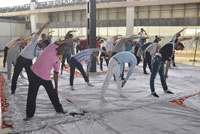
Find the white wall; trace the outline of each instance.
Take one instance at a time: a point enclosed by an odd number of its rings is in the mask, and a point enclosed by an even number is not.
[[[6,44],[7,43],[14,38],[25,34],[28,34],[28,31],[26,31],[26,25],[22,23],[16,23],[12,22],[14,23],[8,22],[0,22],[0,50],[3,50]]]

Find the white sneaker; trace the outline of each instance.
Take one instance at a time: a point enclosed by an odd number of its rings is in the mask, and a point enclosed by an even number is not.
[[[71,86],[70,90],[71,88],[71,90],[75,90],[73,86]]]
[[[107,102],[107,101],[104,96],[101,96],[101,101],[106,102]]]
[[[122,93],[121,92],[120,97],[124,98],[128,98],[128,96]]]
[[[95,86],[91,84],[92,83],[87,82],[87,85],[93,87]]]

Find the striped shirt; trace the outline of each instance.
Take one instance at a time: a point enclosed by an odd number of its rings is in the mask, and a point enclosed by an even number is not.
[[[86,62],[87,64],[87,72],[91,71],[90,70],[92,58],[93,58],[92,53],[95,52],[101,51],[101,49],[97,48],[92,48],[84,50],[79,53],[78,53],[73,56],[77,61],[81,63],[82,62]]]
[[[16,42],[19,38],[20,37],[17,37],[15,38],[6,44],[5,47],[9,47],[7,48],[11,47],[12,44]]]

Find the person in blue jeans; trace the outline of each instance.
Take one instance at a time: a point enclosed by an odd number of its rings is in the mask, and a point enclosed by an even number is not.
[[[73,42],[71,43],[67,43],[68,49],[62,56],[61,72],[61,76],[62,75],[64,67],[66,68],[65,63],[66,58],[67,60],[67,62],[70,66],[71,55],[75,54],[74,53],[74,46]],[[67,35],[69,36],[65,36],[65,39],[72,39],[73,37],[73,35],[71,34]]]
[[[156,97],[160,97],[156,94],[155,90],[154,83],[157,73],[159,73],[161,82],[163,88],[165,93],[174,94],[174,93],[168,90],[168,87],[166,82],[166,78],[164,72],[164,67],[165,61],[170,61],[170,60],[173,55],[174,49],[179,50],[183,50],[184,48],[183,44],[179,42],[177,42],[174,47],[173,43],[172,42],[171,44],[170,42],[168,43],[160,49],[158,53],[156,53],[154,59],[152,61],[152,72],[150,78],[150,86],[152,95]],[[167,67],[166,69],[168,69]]]

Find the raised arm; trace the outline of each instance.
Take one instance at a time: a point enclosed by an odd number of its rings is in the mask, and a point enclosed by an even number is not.
[[[52,34],[54,31],[50,31],[49,33],[48,31],[48,36]]]
[[[185,37],[178,39],[178,42],[186,41],[187,40],[191,40],[193,38],[191,37]]]
[[[186,28],[187,27],[184,28],[175,34],[176,35],[177,35],[183,32]]]
[[[56,72],[54,72],[54,80],[55,88],[58,94],[58,73]]]
[[[68,39],[64,40],[61,40],[56,42],[57,45],[61,45],[65,43],[78,42],[80,42],[80,40],[74,39]]]
[[[39,35],[40,35],[45,28],[50,25],[50,21],[47,22],[40,28],[36,34]]]
[[[168,72],[170,65],[170,61],[168,60],[167,59],[166,64],[165,77],[166,78],[168,78]]]

